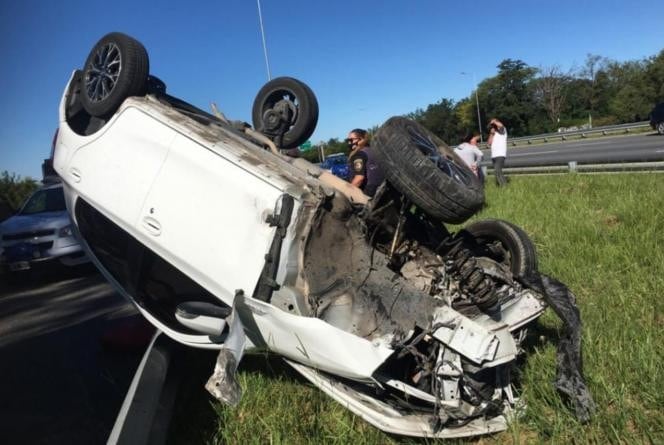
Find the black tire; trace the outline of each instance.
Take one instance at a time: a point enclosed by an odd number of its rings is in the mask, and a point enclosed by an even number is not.
[[[313,133],[317,125],[319,109],[317,100],[312,90],[304,83],[296,79],[288,77],[280,77],[272,80],[263,86],[256,96],[252,109],[252,119],[254,128],[272,139],[279,148],[288,149],[297,147],[306,141]]]
[[[657,130],[658,134],[663,135],[664,135],[664,121],[657,123]]]
[[[434,218],[447,223],[462,223],[480,210],[484,203],[484,190],[479,180],[459,157],[441,140],[426,128],[411,120],[400,117],[393,117],[383,124],[373,139],[372,150],[388,181],[400,192],[412,201],[425,212]]]
[[[507,221],[495,219],[476,221],[463,229],[471,234],[476,244],[472,249],[475,256],[485,256],[493,259],[509,267],[513,275],[517,277],[530,275],[532,272],[536,272],[538,268],[537,256],[535,246],[527,234],[519,227]]]
[[[127,97],[145,94],[149,69],[149,61],[147,52],[141,43],[131,37],[121,33],[114,32],[106,35],[96,43],[85,62],[81,79],[81,102],[86,111],[92,116],[105,117],[113,114]]]

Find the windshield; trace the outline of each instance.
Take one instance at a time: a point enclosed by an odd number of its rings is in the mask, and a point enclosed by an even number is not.
[[[50,189],[40,190],[33,194],[25,204],[19,214],[26,215],[46,212],[65,211],[66,209],[63,190],[62,188],[52,188]]]

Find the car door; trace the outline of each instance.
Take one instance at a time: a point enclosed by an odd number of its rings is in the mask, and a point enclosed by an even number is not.
[[[231,155],[223,156],[223,149],[210,149],[180,133],[172,143],[169,153],[142,207],[136,229],[143,243],[176,267],[223,300],[227,304],[231,306],[236,289],[243,289],[249,293],[253,292],[265,262],[265,255],[276,231],[266,223],[267,216],[273,213],[283,192],[252,171]]]

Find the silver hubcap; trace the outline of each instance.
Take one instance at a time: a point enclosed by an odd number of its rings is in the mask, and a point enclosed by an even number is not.
[[[86,68],[85,86],[87,95],[91,102],[98,102],[107,98],[112,92],[116,84],[122,69],[122,63],[120,51],[118,47],[115,43],[108,43],[102,47],[98,48],[91,62]]]
[[[664,122],[660,122],[657,127],[657,129],[658,133],[663,134],[664,134]]]

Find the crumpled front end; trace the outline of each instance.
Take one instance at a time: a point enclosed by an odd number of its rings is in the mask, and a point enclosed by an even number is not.
[[[441,225],[433,223],[424,216],[403,212],[395,218],[372,219],[371,207],[360,215],[343,199],[336,197],[317,213],[308,237],[304,255],[304,275],[309,287],[308,300],[314,316],[339,329],[387,347],[394,352],[373,372],[371,384],[359,383],[319,366],[291,363],[297,370],[331,396],[374,425],[388,432],[413,436],[449,438],[496,432],[506,428],[507,420],[521,405],[514,393],[517,358],[523,352],[522,345],[527,333],[527,326],[545,311],[551,289],[518,279],[503,265],[489,258],[473,256],[464,246],[462,238],[453,236]],[[579,367],[573,359],[567,363],[577,370],[572,386],[585,388]],[[580,348],[567,355],[580,357]],[[566,297],[567,307],[574,304],[572,297]],[[586,416],[577,410],[581,420]]]

